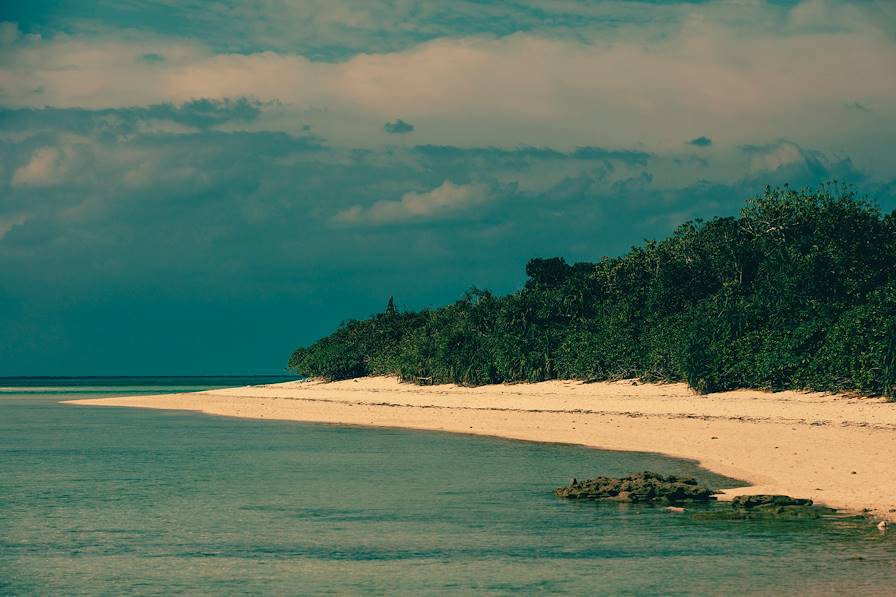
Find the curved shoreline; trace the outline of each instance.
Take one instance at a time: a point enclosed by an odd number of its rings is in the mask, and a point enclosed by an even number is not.
[[[724,492],[723,499],[751,493],[780,493],[809,498],[834,508],[896,521],[896,404],[876,399],[793,392],[770,393],[748,390],[697,396],[683,384],[644,384],[629,381],[586,384],[566,381],[468,388],[453,386],[414,386],[389,378],[366,378],[332,383],[299,382],[221,389],[193,393],[70,400],[70,404],[185,410],[234,417],[401,428],[484,435],[530,441],[577,444],[600,449],[648,452],[694,461],[716,473],[751,483]]]

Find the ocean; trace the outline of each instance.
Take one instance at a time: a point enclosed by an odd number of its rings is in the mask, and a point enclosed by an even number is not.
[[[891,595],[896,589],[896,536],[880,534],[871,523],[844,518],[803,522],[700,521],[648,505],[578,503],[555,498],[551,490],[577,476],[620,475],[645,470],[694,476],[717,487],[734,484],[691,463],[650,454],[616,452],[441,433],[234,419],[190,413],[60,404],[73,398],[196,390],[286,380],[278,377],[0,378],[0,595],[224,595],[522,593],[642,595],[729,594],[814,594]]]

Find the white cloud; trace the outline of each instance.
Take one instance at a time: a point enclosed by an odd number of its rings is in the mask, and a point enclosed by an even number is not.
[[[218,54],[195,41],[136,34],[110,34],[97,38],[60,35],[39,41],[19,37],[0,64],[0,88],[6,104],[16,106],[73,106],[100,108],[243,96],[281,102],[255,121],[225,125],[235,128],[298,131],[306,124],[334,144],[359,147],[382,145],[381,124],[398,114],[419,127],[413,142],[473,146],[515,146],[521,144],[570,148],[581,145],[612,147],[647,147],[654,151],[679,151],[681,140],[704,134],[713,139],[715,153],[733,149],[736,145],[785,138],[827,151],[846,151],[885,170],[893,164],[883,162],[883,131],[896,124],[896,37],[881,24],[878,4],[851,6],[810,0],[789,11],[761,2],[677,6],[674,21],[621,23],[615,32],[582,30],[562,38],[523,32],[503,37],[438,38],[403,51],[357,55],[341,63],[316,62],[300,55],[279,53]],[[843,108],[859,100],[874,110],[865,114]],[[146,62],[141,55],[159,54],[164,61]]]
[[[33,153],[28,163],[17,169],[13,174],[11,182],[13,186],[51,186],[58,183],[61,178],[60,164],[61,160],[60,152],[56,149],[51,147],[43,147]]]
[[[427,220],[438,219],[471,209],[488,201],[492,196],[487,186],[479,184],[458,185],[446,180],[442,185],[424,193],[410,192],[406,193],[398,200],[385,200],[377,201],[367,208],[357,205],[338,212],[331,220],[336,223],[352,225],[365,224],[370,225],[398,223],[416,220]]]
[[[750,164],[750,173],[772,172],[780,168],[792,165],[802,165],[807,162],[806,153],[802,148],[793,143],[784,141],[760,148],[750,148],[748,152],[751,157]]]
[[[27,220],[27,216],[23,214],[14,214],[8,215],[0,216],[0,239],[1,241],[13,227],[24,224]]]

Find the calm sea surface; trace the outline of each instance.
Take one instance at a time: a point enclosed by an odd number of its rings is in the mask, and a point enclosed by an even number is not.
[[[185,595],[346,593],[423,594],[447,592],[613,594],[890,594],[896,593],[896,537],[880,535],[871,524],[846,521],[786,523],[700,522],[653,507],[568,502],[554,498],[550,490],[571,478],[649,470],[692,475],[719,486],[727,482],[688,463],[654,456],[433,433],[240,420],[186,413],[63,405],[60,400],[90,396],[166,392],[279,381],[275,378],[97,378],[5,379],[0,384],[0,595]]]

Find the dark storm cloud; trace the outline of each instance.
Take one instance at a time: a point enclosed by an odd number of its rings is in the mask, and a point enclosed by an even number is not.
[[[652,154],[643,151],[625,150],[614,150],[597,147],[580,147],[570,152],[565,152],[550,148],[542,147],[522,146],[510,149],[494,147],[476,148],[463,148],[452,146],[430,145],[419,145],[414,150],[427,157],[445,159],[488,158],[503,160],[525,158],[543,160],[579,160],[616,161],[639,166],[645,166]]]
[[[850,157],[831,157],[820,151],[805,148],[791,141],[780,140],[766,145],[743,145],[737,148],[751,160],[751,173],[746,178],[758,184],[769,184],[774,185],[787,183],[794,187],[814,185],[821,181],[836,180],[840,182],[857,184],[867,181],[867,175],[855,167]]]
[[[200,129],[205,129],[229,122],[247,122],[258,119],[265,104],[246,98],[228,99],[196,99],[179,105],[165,103],[141,107],[115,108],[95,110],[76,108],[0,108],[0,128],[10,131],[49,130],[63,130],[86,133],[102,130],[132,132],[149,121],[166,121]]]
[[[504,36],[522,32],[570,34],[571,30],[590,28],[613,30],[623,24],[644,22],[644,3],[654,13],[662,12],[665,19],[676,19],[676,5],[701,4],[707,0],[687,0],[671,3],[660,0],[636,0],[630,3],[562,3],[528,0],[510,3],[486,0],[456,0],[452,2],[429,0],[402,3],[354,2],[350,0],[327,0],[322,3],[219,1],[211,9],[207,1],[183,0],[161,4],[152,0],[99,0],[94,2],[33,0],[29,2],[9,2],[0,13],[0,20],[18,21],[25,29],[40,32],[60,23],[86,23],[98,29],[149,30],[169,35],[198,39],[218,51],[246,53],[263,50],[286,52],[296,51],[319,60],[339,61],[360,53],[395,52],[437,38],[455,36]]]
[[[653,170],[669,159],[647,153],[591,147],[568,151],[531,147],[511,149],[431,146],[361,149],[329,147],[318,139],[271,132],[225,132],[198,126],[191,133],[145,133],[132,122],[160,118],[205,124],[257,114],[252,106],[199,103],[118,111],[8,110],[0,113],[0,125],[16,134],[0,139],[3,194],[0,209],[0,299],[2,303],[0,357],[4,373],[91,372],[104,373],[262,371],[281,361],[292,347],[326,333],[343,318],[367,315],[395,294],[401,305],[413,308],[446,303],[473,284],[506,293],[520,285],[528,257],[560,255],[576,262],[619,253],[640,239],[662,237],[686,219],[736,213],[746,197],[760,192],[764,183],[789,180],[811,185],[832,176],[870,186],[848,158],[836,158],[784,141],[741,148],[746,173],[732,183],[660,184]],[[332,225],[333,217],[354,207],[371,217],[363,227]],[[439,196],[436,190],[452,186],[488,189],[483,201],[469,195]],[[410,192],[414,218],[386,219]],[[131,122],[129,134],[111,134],[107,122]],[[892,191],[877,197],[892,209]],[[90,338],[89,349],[81,347],[77,338]]]
[[[413,124],[408,123],[401,119],[397,119],[397,120],[385,123],[384,128],[385,132],[392,134],[406,134],[414,131],[415,128]]]

